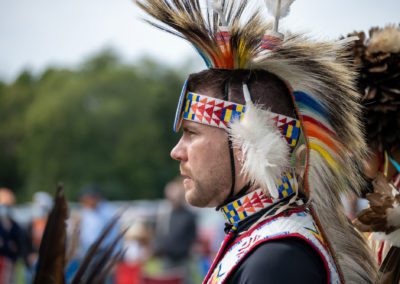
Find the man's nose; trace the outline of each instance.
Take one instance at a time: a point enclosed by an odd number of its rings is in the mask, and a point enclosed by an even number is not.
[[[183,145],[182,139],[179,140],[179,141],[171,151],[170,154],[171,158],[178,161],[183,161],[187,160],[187,157],[185,149]]]

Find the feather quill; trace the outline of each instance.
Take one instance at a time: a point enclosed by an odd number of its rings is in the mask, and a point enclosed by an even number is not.
[[[281,19],[285,17],[289,14],[290,10],[290,6],[293,4],[294,0],[265,0],[266,5],[269,12],[274,18],[275,19],[274,26],[274,31],[278,33],[279,23],[280,19]]]
[[[222,0],[212,0],[211,5],[213,9],[219,16],[222,26],[223,26],[227,27],[228,25],[224,12],[224,10]]]

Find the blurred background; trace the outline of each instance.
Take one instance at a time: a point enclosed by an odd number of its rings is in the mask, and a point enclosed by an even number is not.
[[[31,243],[24,258],[30,264],[34,263],[32,239],[32,226],[36,217],[45,220],[51,198],[42,196],[40,202],[37,194],[54,193],[57,182],[62,182],[73,212],[78,216],[88,208],[93,210],[93,202],[88,206],[85,196],[93,195],[99,204],[106,203],[112,213],[123,207],[127,208],[121,220],[121,226],[133,226],[130,238],[146,248],[146,257],[133,253],[133,263],[143,263],[143,259],[163,255],[155,252],[159,216],[172,214],[174,206],[168,204],[165,191],[167,184],[179,174],[178,163],[171,160],[168,153],[179,137],[171,131],[178,93],[188,73],[202,70],[203,64],[188,43],[151,27],[140,20],[143,16],[131,1],[81,0],[60,1],[56,0],[16,0],[10,1],[0,0],[0,188],[9,189],[15,200],[5,204],[1,214],[9,216],[26,234]],[[298,0],[293,4],[290,15],[281,23],[292,30],[309,32],[316,39],[335,39],[354,31],[368,31],[370,27],[400,22],[400,0],[351,0]],[[190,249],[196,255],[194,284],[198,282],[223,235],[223,219],[211,209],[200,211],[189,207],[195,218],[195,237],[190,242]],[[29,283],[29,275],[20,264],[17,283]],[[157,270],[152,262],[148,271]],[[124,244],[133,244],[127,239]]]

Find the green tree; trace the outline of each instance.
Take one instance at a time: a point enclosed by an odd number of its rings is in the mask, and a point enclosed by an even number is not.
[[[6,183],[9,176],[13,176],[13,184],[19,191],[23,198],[30,199],[32,193],[39,190],[52,191],[58,181],[63,182],[70,197],[76,199],[81,188],[90,183],[99,184],[108,198],[116,199],[156,198],[162,196],[162,189],[166,182],[178,173],[178,165],[169,156],[169,151],[178,138],[172,131],[172,122],[178,97],[183,79],[180,73],[147,59],[142,60],[132,65],[124,64],[112,50],[106,50],[83,63],[77,70],[59,69],[49,69],[37,78],[23,73],[14,84],[0,86],[0,115],[0,142],[2,146],[9,142],[13,147],[12,156],[0,155],[1,168],[6,167],[13,173],[0,175],[0,181]],[[22,97],[16,102],[17,94]]]

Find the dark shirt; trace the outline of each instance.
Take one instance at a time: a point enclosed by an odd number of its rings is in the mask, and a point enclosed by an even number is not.
[[[323,261],[318,252],[305,241],[298,238],[284,238],[286,239],[275,240],[267,242],[254,249],[244,260],[229,278],[227,283],[238,284],[303,284],[318,284],[327,283],[327,272]],[[238,228],[238,232],[243,232],[247,230],[267,211],[263,210],[243,221]]]
[[[19,257],[23,258],[26,264],[28,264],[27,260],[28,250],[28,238],[26,233],[11,217],[2,215],[0,218],[0,255],[6,257],[12,262],[16,262]]]
[[[196,217],[191,211],[186,208],[182,207],[171,211],[169,218],[165,218],[169,223],[166,231],[157,236],[155,245],[157,253],[158,253],[174,261],[180,261],[186,259],[189,255],[191,247],[195,240],[196,236]]]
[[[254,250],[244,261],[230,278],[227,283],[244,284],[303,284],[316,284],[327,283],[327,275],[322,258],[319,255],[317,251],[304,241],[296,238],[283,239],[267,242]]]

